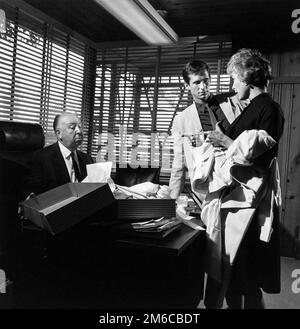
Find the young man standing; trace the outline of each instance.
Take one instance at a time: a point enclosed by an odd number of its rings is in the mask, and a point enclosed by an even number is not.
[[[204,142],[205,136],[203,132],[215,129],[215,125],[218,121],[220,126],[224,131],[229,125],[241,112],[243,105],[233,93],[220,94],[215,96],[210,93],[210,70],[207,64],[200,60],[194,60],[187,63],[182,73],[187,89],[190,91],[193,98],[193,103],[182,112],[175,117],[172,128],[172,133],[174,140],[174,157],[169,185],[172,198],[177,198],[183,190],[187,170],[190,180],[193,176],[193,172],[194,162],[192,154],[192,147],[191,139],[196,142],[197,147]],[[202,201],[206,195],[195,194]]]

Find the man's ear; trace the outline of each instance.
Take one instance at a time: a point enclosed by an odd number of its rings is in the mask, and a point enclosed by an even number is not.
[[[188,85],[185,81],[184,85],[187,90],[191,90],[190,89],[189,83]]]
[[[61,140],[60,134],[60,132],[61,134],[60,129],[56,129],[55,134],[58,140]]]

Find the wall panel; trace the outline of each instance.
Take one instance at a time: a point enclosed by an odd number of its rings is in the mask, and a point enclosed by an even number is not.
[[[281,228],[281,249],[282,255],[293,257],[300,258],[300,82],[300,51],[296,50],[271,55],[270,58],[273,71],[272,71],[275,78],[270,87],[270,91],[276,101],[281,104],[285,118],[285,122],[284,133],[280,143],[278,156],[281,178],[282,195]]]

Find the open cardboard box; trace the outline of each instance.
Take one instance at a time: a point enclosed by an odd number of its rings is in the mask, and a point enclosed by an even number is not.
[[[162,217],[176,217],[176,210],[175,199],[130,199],[132,198],[125,199],[121,197],[114,190],[113,196],[116,201],[116,203],[104,210],[101,216],[106,220],[111,221],[118,220],[130,222],[145,220]],[[116,186],[111,177],[111,172],[112,162],[105,162],[103,163],[96,163],[87,165],[87,169],[88,175],[85,180],[88,181],[97,181],[102,180],[110,182],[113,191]]]
[[[24,201],[20,203],[24,212],[24,217],[31,221],[39,227],[45,229],[54,235],[61,232],[87,218],[103,208],[115,202],[115,199],[110,189],[108,184],[102,183],[68,183]]]

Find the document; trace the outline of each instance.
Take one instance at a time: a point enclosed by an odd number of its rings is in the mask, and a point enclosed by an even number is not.
[[[86,166],[87,168],[87,177],[81,182],[98,183],[106,183],[110,180],[112,166],[112,162],[97,162],[99,163],[90,164]]]

